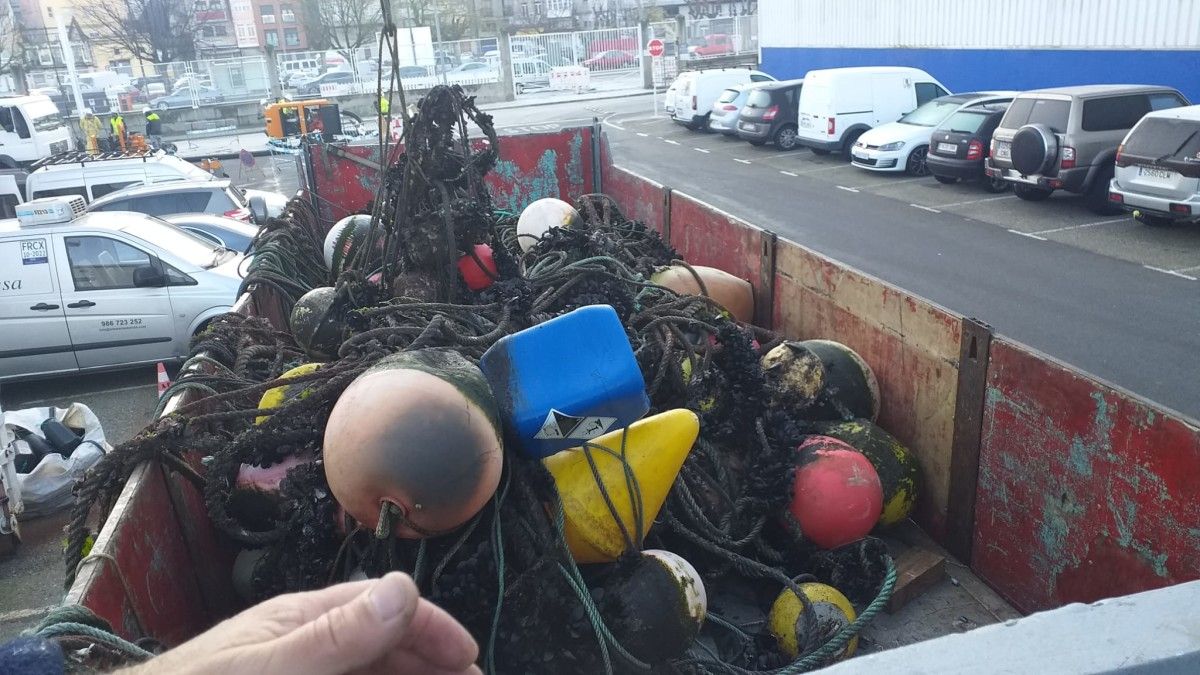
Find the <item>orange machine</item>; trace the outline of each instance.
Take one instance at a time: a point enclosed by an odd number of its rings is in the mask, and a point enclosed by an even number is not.
[[[315,131],[323,131],[327,133],[340,133],[340,115],[337,104],[327,99],[312,99],[296,101],[283,101],[269,104],[265,107],[266,133],[268,137],[279,139],[306,135]]]

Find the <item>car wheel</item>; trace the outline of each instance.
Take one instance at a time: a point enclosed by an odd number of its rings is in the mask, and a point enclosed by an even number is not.
[[[936,181],[942,184],[954,184],[959,182],[958,178],[954,177],[938,175],[933,175]]]
[[[998,194],[1008,190],[1011,184],[1006,181],[1001,177],[997,176],[993,177],[984,175],[980,182],[985,191],[994,194]]]
[[[7,169],[15,169],[20,168],[16,161],[12,158],[6,155],[0,157],[0,168]]]
[[[523,94],[525,90],[524,86],[522,84],[518,83],[516,86],[516,93],[519,94]]]
[[[169,108],[169,104],[165,102],[159,102],[156,107],[160,111],[167,111]]]
[[[1023,200],[1033,202],[1037,202],[1045,200],[1052,194],[1052,190],[1042,188],[1024,184],[1013,184],[1013,190],[1017,197]]]
[[[1142,213],[1135,216],[1135,220],[1145,225],[1153,227],[1166,227],[1174,224],[1175,221],[1166,217]]]
[[[824,149],[812,148],[813,153],[819,156],[826,156],[831,154],[831,150]]]
[[[1108,164],[1099,170],[1095,176],[1091,185],[1085,194],[1085,202],[1089,210],[1098,215],[1115,215],[1124,212],[1121,207],[1109,201],[1108,197],[1110,184],[1114,176],[1114,165]]]
[[[711,131],[710,127],[711,119],[711,112],[703,116],[700,121],[695,127],[695,130],[701,132],[706,133]]]
[[[857,131],[849,133],[843,140],[843,144],[841,149],[841,153],[847,160],[851,160],[851,155],[852,149],[863,132],[861,131]]]
[[[796,128],[791,125],[782,125],[776,132],[773,139],[776,146],[781,150],[790,151],[796,148],[798,144],[797,139]]]
[[[905,168],[906,173],[913,176],[924,176],[930,174],[926,160],[928,152],[928,146],[919,146],[912,151],[908,157]]]

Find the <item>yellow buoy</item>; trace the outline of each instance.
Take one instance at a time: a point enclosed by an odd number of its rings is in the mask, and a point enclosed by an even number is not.
[[[622,461],[616,456],[598,448],[592,447],[589,451],[596,468],[594,473],[583,448],[570,448],[542,460],[554,479],[563,504],[565,518],[565,538],[573,558],[580,563],[613,562],[626,550],[626,541],[606,502],[599,486],[601,482],[630,538],[636,536],[633,503]],[[637,421],[627,428],[608,433],[589,442],[594,447],[600,446],[620,455],[624,436],[625,462],[629,467],[641,497],[641,526],[643,537],[650,528],[699,432],[699,421],[695,413],[685,409],[675,409]]]
[[[831,638],[856,619],[856,614],[849,600],[834,587],[822,583],[810,582],[798,585],[815,613],[815,624],[818,635],[814,638],[822,643]],[[804,608],[799,598],[791,589],[785,588],[772,605],[768,619],[769,630],[774,635],[783,651],[793,659],[799,655],[800,645],[809,643],[809,636],[803,634],[805,623],[801,616]],[[831,657],[830,661],[838,660],[852,656],[857,646],[856,635],[838,655]]]
[[[267,390],[262,396],[258,405],[258,409],[268,409],[275,408],[283,404],[286,400],[296,397],[303,399],[311,393],[312,388],[306,384],[285,384]],[[306,363],[291,369],[284,373],[281,378],[285,379],[297,377],[312,373],[322,367],[323,363]],[[267,414],[255,418],[255,424],[261,424],[270,418]]]

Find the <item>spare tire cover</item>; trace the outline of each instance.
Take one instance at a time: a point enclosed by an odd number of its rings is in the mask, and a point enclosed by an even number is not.
[[[1043,124],[1031,124],[1021,127],[1014,135],[1011,147],[1011,160],[1014,168],[1023,175],[1029,175],[1042,173],[1052,165],[1058,154],[1058,139],[1054,132],[1047,126]]]

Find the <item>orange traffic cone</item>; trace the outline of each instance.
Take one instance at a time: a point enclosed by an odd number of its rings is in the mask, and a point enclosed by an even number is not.
[[[157,385],[158,395],[160,399],[170,386],[171,385],[171,381],[162,362],[157,363]]]

